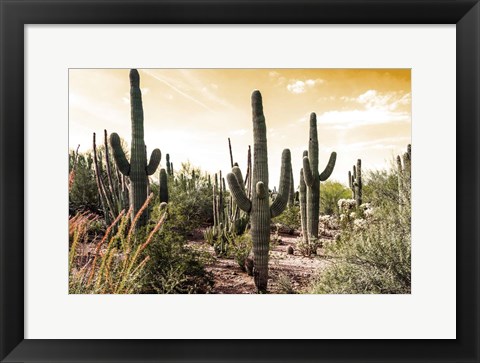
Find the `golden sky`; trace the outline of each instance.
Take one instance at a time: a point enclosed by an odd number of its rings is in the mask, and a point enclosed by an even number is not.
[[[225,174],[230,168],[227,137],[231,137],[234,159],[245,173],[248,144],[253,146],[250,94],[255,89],[261,90],[267,127],[270,186],[278,185],[282,149],[291,149],[295,184],[297,186],[303,151],[308,149],[309,113],[317,113],[319,148],[319,170],[323,170],[332,151],[337,151],[337,162],[330,180],[338,180],[346,185],[348,172],[357,159],[361,157],[363,169],[378,169],[388,167],[394,156],[404,152],[411,141],[411,73],[409,69],[139,69],[141,90],[143,95],[145,142],[149,151],[159,147],[162,153],[161,165],[165,167],[165,156],[168,152],[175,168],[187,160],[207,171],[214,173],[221,169]],[[70,69],[69,74],[69,146],[74,149],[80,143],[80,151],[92,149],[92,132],[103,135],[103,130],[115,132],[130,143],[129,69]]]

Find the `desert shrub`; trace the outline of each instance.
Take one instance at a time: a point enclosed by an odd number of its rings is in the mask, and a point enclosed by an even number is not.
[[[148,247],[145,252],[150,258],[145,267],[145,272],[143,280],[142,293],[160,293],[164,294],[179,293],[202,293],[207,292],[211,283],[210,278],[204,268],[205,263],[209,262],[209,255],[188,247],[184,237],[178,234],[167,223],[164,227]]]
[[[169,213],[173,216],[179,216],[176,221],[177,222],[176,229],[177,233],[181,234],[186,236],[203,224],[211,223],[213,221],[212,200],[212,189],[208,181],[208,177],[198,168],[194,168],[188,163],[182,163],[181,169],[175,173],[175,179],[169,177]],[[151,187],[158,197],[158,185],[152,185]]]
[[[293,286],[291,278],[286,274],[282,272],[281,272],[275,277],[275,281],[278,287],[279,291],[279,293],[284,294],[295,294],[296,292]]]
[[[327,181],[320,184],[320,213],[330,215],[335,214],[339,215],[338,202],[341,199],[350,199],[352,195],[352,191],[339,182],[327,180]]]
[[[243,271],[246,271],[245,264],[246,260],[248,257],[252,249],[252,241],[250,233],[246,233],[233,238],[231,249],[233,257]]]
[[[318,275],[311,289],[312,293],[328,293],[332,294],[347,293],[376,293],[389,294],[410,293],[411,289],[411,219],[410,206],[399,207],[397,174],[393,170],[389,172],[383,171],[370,173],[368,184],[371,188],[369,198],[374,207],[372,216],[357,223],[349,223],[345,225],[340,236],[334,242],[326,246],[326,254],[332,258],[332,264]]]
[[[296,246],[299,252],[304,256],[309,256],[317,254],[317,250],[322,244],[320,239],[315,239],[311,238],[308,243],[301,238],[298,238],[296,242]]]
[[[78,214],[70,219],[69,235],[71,243],[69,257],[69,292],[75,294],[90,294],[94,293],[117,294],[128,294],[140,292],[142,288],[142,281],[145,271],[145,267],[151,256],[145,254],[145,250],[153,240],[155,235],[162,227],[166,216],[165,212],[153,227],[135,228],[138,218],[151,200],[150,195],[134,220],[130,222],[129,212],[122,211],[107,229],[99,242],[91,243],[94,247],[91,253],[84,255],[79,254],[79,244],[89,242],[86,233],[95,219],[87,214]]]
[[[77,153],[71,150],[69,157],[69,208],[72,216],[77,212],[87,210],[95,212],[99,212],[100,208],[97,185],[96,186],[95,176],[92,165],[93,161],[92,157],[90,153]]]
[[[285,209],[279,216],[275,217],[272,221],[273,224],[280,224],[292,230],[296,230],[300,228],[301,224],[300,207],[296,205],[294,205]]]
[[[363,202],[371,202],[375,201],[375,206],[379,206],[387,204],[393,201],[398,201],[398,174],[393,168],[390,172],[386,170],[376,171],[371,171],[367,172],[363,188]],[[410,181],[407,182],[408,188],[410,190]]]
[[[167,217],[162,228],[144,252],[151,257],[145,267],[145,273],[142,283],[142,293],[200,293],[207,292],[210,284],[210,278],[203,267],[209,262],[209,255],[195,250],[187,245],[187,236],[198,223],[193,220],[184,221],[186,211],[184,204],[177,205],[172,200],[167,207]],[[154,221],[163,212],[157,203],[152,209],[151,216]]]

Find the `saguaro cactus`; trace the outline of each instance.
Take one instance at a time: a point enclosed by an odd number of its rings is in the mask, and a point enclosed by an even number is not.
[[[311,113],[310,118],[309,141],[309,145],[308,154],[303,156],[303,177],[306,185],[307,193],[307,224],[308,244],[313,246],[318,238],[319,215],[320,199],[320,181],[326,181],[330,176],[334,168],[336,160],[336,152],[331,153],[328,163],[323,172],[319,174],[318,167],[318,145],[317,124],[316,113]]]
[[[306,185],[304,180],[303,171],[303,167],[300,171],[299,199],[300,211],[301,218],[302,236],[304,243],[307,244],[308,242],[307,222],[307,218],[306,191]]]
[[[171,169],[170,157],[168,153],[166,155],[166,169],[167,167],[166,171],[168,176],[170,176],[174,173],[173,172]]]
[[[153,174],[156,170],[160,162],[161,157],[161,153],[159,149],[154,149],[151,155],[149,163],[147,165],[146,148],[144,138],[144,127],[143,123],[144,119],[139,74],[135,68],[130,71],[130,88],[131,118],[132,138],[131,142],[130,163],[127,159],[124,152],[121,147],[119,134],[113,133],[110,136],[110,142],[116,164],[121,173],[128,177],[130,181],[130,205],[132,208],[132,220],[147,199],[148,187],[148,176]],[[137,225],[140,226],[146,223],[148,215],[146,210],[140,218]]]
[[[405,204],[410,203],[411,173],[411,146],[410,143],[407,147],[407,152],[402,155],[401,158],[399,154],[397,157],[398,181],[399,197],[399,203],[400,207]],[[402,164],[402,158],[403,160],[403,167]]]
[[[362,202],[362,189],[363,183],[362,185],[361,166],[361,159],[359,159],[358,158],[356,168],[354,164],[353,169],[353,174],[349,171],[348,175],[349,181],[349,187],[351,188],[352,192],[352,197],[356,202],[357,208],[361,206]]]
[[[163,202],[168,203],[169,196],[168,191],[168,178],[166,170],[163,168],[160,169],[159,180],[159,192],[160,202],[163,203]]]
[[[268,271],[268,260],[270,236],[270,226],[271,218],[280,215],[287,205],[290,186],[291,160],[290,149],[284,149],[282,155],[281,172],[279,190],[277,197],[270,207],[269,205],[268,186],[268,165],[266,127],[261,94],[256,89],[252,94],[252,111],[254,142],[254,148],[252,182],[251,199],[247,197],[243,184],[243,178],[239,167],[233,167],[232,172],[227,175],[227,179],[230,190],[239,208],[250,214],[251,232],[254,257],[254,281],[258,291],[263,292],[267,291]]]

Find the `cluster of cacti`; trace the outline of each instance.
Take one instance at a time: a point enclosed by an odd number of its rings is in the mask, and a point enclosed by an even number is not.
[[[348,176],[349,186],[352,191],[352,197],[356,202],[357,209],[362,205],[362,186],[363,188],[362,182],[361,163],[361,159],[357,159],[357,165],[353,167],[353,173],[349,171]]]
[[[213,227],[207,228],[204,234],[206,241],[214,247],[214,250],[217,256],[222,256],[227,255],[229,235],[228,237],[229,220],[225,212],[225,182],[220,170],[219,174],[215,174],[214,182],[212,187],[213,191],[212,195],[213,217],[214,220]]]
[[[282,161],[279,192],[273,203],[270,207],[268,195],[268,163],[266,129],[265,118],[263,112],[262,97],[259,91],[255,90],[252,94],[252,109],[254,144],[254,148],[251,198],[247,197],[242,176],[239,168],[234,167],[227,177],[230,190],[238,207],[250,215],[251,232],[254,258],[254,281],[258,291],[263,292],[267,291],[268,273],[268,263],[270,239],[270,226],[271,218],[279,215],[287,205],[290,186],[291,162],[290,150],[285,149],[282,154]]]
[[[410,197],[411,175],[411,147],[410,143],[407,147],[407,152],[402,155],[402,157],[399,154],[397,157],[398,184],[399,194],[399,202],[400,206],[405,204],[410,203]],[[402,164],[402,160],[403,158],[403,166]]]
[[[129,198],[132,210],[131,216],[132,220],[144,203],[147,198],[149,183],[148,176],[154,174],[161,160],[161,153],[159,149],[154,149],[151,155],[149,163],[147,164],[146,146],[144,140],[144,127],[143,123],[144,119],[139,72],[135,69],[130,70],[130,89],[131,119],[132,135],[130,157],[130,163],[127,159],[120,143],[120,137],[115,133],[110,134],[110,143],[112,148],[115,161],[120,172],[128,178],[130,182]],[[148,209],[139,217],[138,226],[145,225],[148,219]]]
[[[304,150],[303,159],[303,168],[301,171],[300,192],[300,199],[303,235],[303,241],[306,246],[312,246],[309,253],[315,253],[318,238],[319,228],[320,192],[320,182],[327,180],[333,171],[336,160],[336,152],[331,153],[328,163],[321,174],[318,170],[318,145],[317,124],[316,113],[311,113],[310,117],[309,140],[309,147],[308,152]]]
[[[116,166],[110,162],[110,153],[107,140],[108,140],[107,130],[104,130],[104,151],[98,151],[96,141],[96,134],[93,132],[93,162],[95,174],[95,178],[97,185],[100,202],[103,210],[106,223],[109,224],[118,216],[122,209],[128,208],[128,203],[129,195],[127,181]]]

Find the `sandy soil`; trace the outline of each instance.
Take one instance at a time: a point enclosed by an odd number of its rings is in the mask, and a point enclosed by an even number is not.
[[[313,277],[330,262],[322,256],[322,249],[318,249],[317,256],[308,257],[302,256],[296,247],[297,236],[279,234],[280,239],[270,252],[269,267],[269,278],[268,287],[269,293],[298,293],[303,292],[308,288],[311,278]],[[211,293],[224,294],[252,294],[257,292],[252,277],[243,272],[237,263],[234,259],[220,258],[216,257],[213,248],[204,241],[203,237],[203,233],[200,229],[194,235],[188,243],[192,248],[208,251],[213,257],[214,262],[206,266],[207,271],[213,275],[214,283]],[[293,255],[287,254],[287,249],[291,245],[295,251]]]

